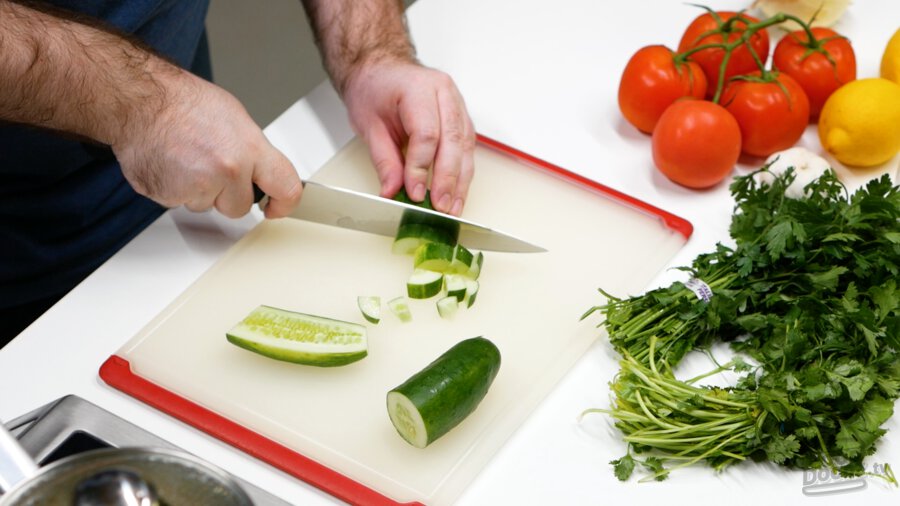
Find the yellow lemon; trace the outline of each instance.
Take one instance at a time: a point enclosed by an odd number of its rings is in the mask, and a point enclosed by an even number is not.
[[[824,148],[843,164],[851,166],[868,167],[881,164],[891,159],[900,149],[900,85],[883,78],[869,78],[849,82],[834,92],[825,103],[821,112],[818,127],[819,138]]]
[[[900,84],[900,29],[898,29],[891,38],[887,45],[882,58],[880,69],[880,73],[881,77],[891,80],[895,83]]]

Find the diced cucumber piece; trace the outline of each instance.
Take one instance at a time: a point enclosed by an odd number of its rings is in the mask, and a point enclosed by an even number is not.
[[[461,341],[447,351],[430,364],[387,394],[387,408],[390,419],[402,438],[417,448],[424,448],[455,427],[474,411],[484,398],[499,370],[501,361],[500,352],[492,342],[481,336]]]
[[[410,298],[417,299],[426,299],[438,294],[441,290],[443,285],[443,273],[417,268],[416,268],[407,280],[407,294]]]
[[[480,284],[477,280],[467,280],[466,285],[466,292],[465,297],[466,307],[471,307],[474,303],[478,292]]]
[[[409,306],[409,302],[406,297],[400,296],[388,301],[388,306],[396,317],[404,323],[412,321],[412,314]]]
[[[358,306],[362,314],[367,321],[375,324],[379,323],[381,316],[381,298],[378,296],[358,296]]]
[[[418,247],[414,254],[414,267],[418,269],[424,269],[443,273],[449,271],[453,257],[454,247],[446,244],[434,243],[425,243]]]
[[[461,301],[465,298],[467,290],[467,279],[461,275],[457,274],[445,274],[444,279],[444,283],[447,295],[455,297],[457,301]]]
[[[436,304],[437,310],[441,317],[447,319],[452,318],[457,312],[459,308],[459,299],[455,296],[449,295],[438,300]]]
[[[422,224],[417,224],[413,223],[400,225],[392,247],[393,254],[413,254],[420,245],[430,242],[452,245],[456,244],[456,237],[445,230]]]
[[[243,348],[274,359],[301,364],[325,367],[345,365],[359,360],[367,356],[367,336],[365,327],[358,324],[265,306],[259,306],[225,334],[229,342]]]
[[[483,263],[484,259],[484,254],[480,251],[474,255],[473,260],[467,273],[467,276],[471,279],[476,280],[479,278]]]
[[[468,273],[473,262],[474,256],[468,249],[458,243],[455,248],[450,270],[456,273]]]

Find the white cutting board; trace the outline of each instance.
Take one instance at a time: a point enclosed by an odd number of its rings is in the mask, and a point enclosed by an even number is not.
[[[413,322],[401,324],[387,309],[379,325],[367,324],[356,307],[357,295],[380,295],[384,301],[403,294],[413,259],[391,254],[392,239],[290,219],[262,222],[120,351],[135,374],[331,468],[395,500],[439,505],[451,503],[600,333],[596,318],[580,322],[581,313],[601,301],[597,287],[622,296],[640,293],[687,239],[664,225],[660,218],[479,144],[476,151],[476,174],[463,217],[516,235],[548,249],[548,253],[526,254],[486,252],[477,300],[472,308],[461,308],[453,321],[439,318],[434,299],[412,302]],[[462,339],[481,335],[493,341],[501,351],[502,365],[493,386],[479,408],[458,427],[426,449],[414,449],[396,434],[385,408],[385,394]],[[227,343],[224,332],[260,304],[366,324],[368,328],[369,357],[348,366],[327,369],[277,362]],[[314,179],[376,194],[378,186],[364,144],[355,139],[315,175]]]

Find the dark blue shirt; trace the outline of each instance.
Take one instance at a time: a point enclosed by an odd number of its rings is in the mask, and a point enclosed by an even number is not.
[[[53,133],[16,125],[0,125],[0,309],[16,307],[31,302],[55,298],[72,288],[160,215],[165,209],[132,191],[109,148]],[[56,6],[100,19],[120,30],[132,34],[171,60],[208,78],[208,54],[205,47],[204,22],[209,0],[50,0]]]

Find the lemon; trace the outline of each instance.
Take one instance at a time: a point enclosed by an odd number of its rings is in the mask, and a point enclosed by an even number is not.
[[[880,74],[882,78],[888,79],[900,85],[900,29],[898,29],[890,39],[883,54],[880,69]]]
[[[761,11],[767,18],[779,13],[792,14],[807,23],[815,16],[812,26],[831,26],[841,17],[850,3],[850,0],[756,0],[752,5]],[[794,30],[801,29],[799,25],[792,21],[777,25],[787,30]]]
[[[900,85],[883,78],[869,78],[849,82],[834,92],[823,106],[818,125],[819,138],[824,148],[843,164],[851,166],[868,167],[881,164],[891,159],[900,149]]]

